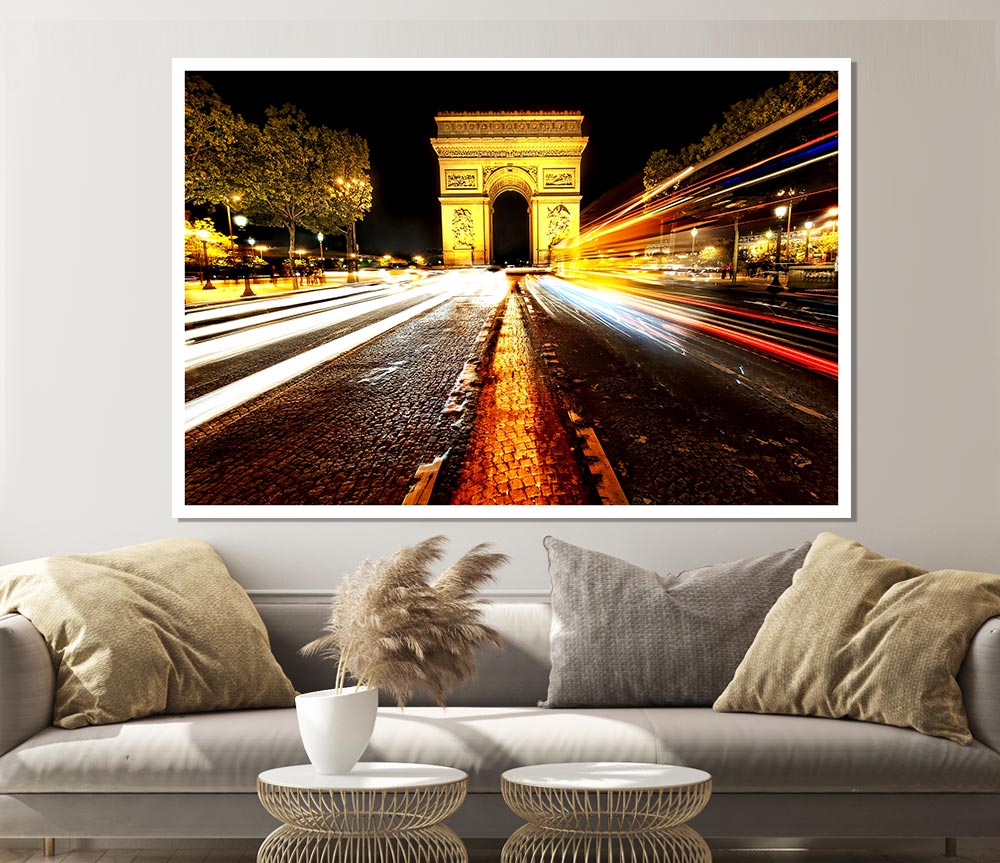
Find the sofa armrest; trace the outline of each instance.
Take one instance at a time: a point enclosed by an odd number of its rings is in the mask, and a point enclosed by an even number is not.
[[[28,619],[18,614],[0,615],[0,755],[9,751],[39,731],[51,724],[55,689],[55,673],[46,642]]]
[[[962,692],[970,729],[975,739],[1000,752],[1000,617],[993,617],[986,621],[972,639],[957,679]]]

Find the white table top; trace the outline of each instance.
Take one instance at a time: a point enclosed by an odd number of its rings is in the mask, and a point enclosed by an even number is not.
[[[418,763],[368,762],[358,762],[349,774],[331,775],[318,774],[310,764],[299,765],[270,769],[259,774],[259,780],[270,784],[303,789],[350,790],[393,790],[449,784],[468,778],[465,772],[454,768]]]
[[[573,762],[527,766],[508,770],[503,773],[503,778],[514,783],[551,788],[560,788],[590,791],[600,791],[612,789],[657,789],[696,784],[712,779],[707,772],[687,767],[641,763],[613,762]]]

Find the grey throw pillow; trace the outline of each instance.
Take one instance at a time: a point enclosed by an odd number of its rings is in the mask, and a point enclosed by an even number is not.
[[[768,612],[790,583],[804,560],[811,543],[760,557],[660,575],[609,555],[575,546],[550,536],[545,538],[552,589],[551,669],[547,699],[541,707],[618,706],[709,706],[723,692],[750,646]]]

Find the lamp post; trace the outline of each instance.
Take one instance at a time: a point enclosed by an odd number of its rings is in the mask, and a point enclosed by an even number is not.
[[[690,233],[691,237],[691,255],[694,255],[695,249],[695,240],[699,231],[696,227],[691,229]]]
[[[779,278],[779,274],[781,261],[781,220],[790,209],[785,206],[778,206],[775,210],[775,214],[779,220],[778,225],[776,249],[775,264],[772,280],[766,289],[772,293],[779,293],[782,289]]]
[[[225,203],[227,214],[227,219],[229,231],[230,245],[230,254],[231,258],[235,259],[235,244],[233,232],[233,220],[231,212],[231,204],[238,204],[242,199],[240,194],[226,196]],[[240,217],[238,216],[236,220],[238,225]]]
[[[814,225],[814,223],[810,221],[806,221],[804,224],[806,231],[804,257],[804,262],[807,266],[809,262],[809,248],[810,232]]]
[[[256,274],[256,266],[255,262],[256,258],[256,241],[254,237],[249,237],[247,241],[250,248],[250,264],[252,280],[255,285],[258,281]]]
[[[317,235],[317,239],[319,243],[320,255],[320,282],[325,284],[325,261],[323,251],[323,246],[324,234],[320,231]]]
[[[196,236],[202,241],[203,247],[203,271],[202,275],[204,283],[202,287],[203,290],[214,290],[215,286],[211,283],[207,250],[207,242],[211,234],[206,229],[201,229],[197,231]]]
[[[787,206],[786,242],[786,259],[789,263],[792,261],[791,246],[791,223],[792,205],[791,201]]]

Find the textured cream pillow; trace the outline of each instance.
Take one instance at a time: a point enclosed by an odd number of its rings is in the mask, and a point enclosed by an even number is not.
[[[830,533],[819,534],[791,585],[773,606],[729,686],[713,705],[716,710],[851,718],[905,727],[967,745],[972,740],[956,678],[970,640],[984,621],[1000,613],[1000,575],[949,570],[930,573],[899,560],[886,559],[863,546]]]
[[[53,724],[66,728],[112,723],[159,713],[180,713],[256,707],[285,707],[294,704],[294,690],[270,651],[267,632],[253,604],[210,545],[200,540],[175,538],[88,555],[51,557],[0,567],[0,613],[18,612],[30,620],[48,643],[57,671]]]

